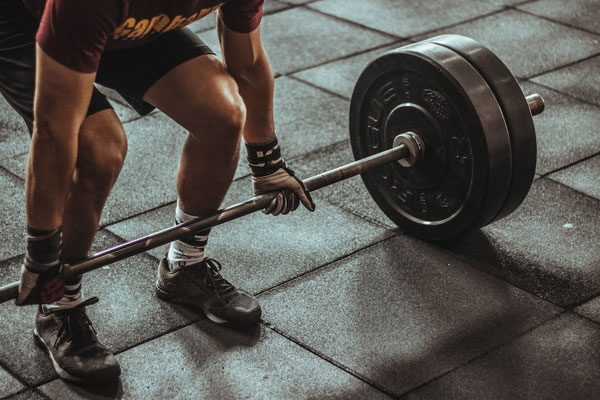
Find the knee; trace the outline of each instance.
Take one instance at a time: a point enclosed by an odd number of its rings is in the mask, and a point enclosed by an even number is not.
[[[120,124],[116,127],[112,127],[110,131],[97,132],[91,133],[86,131],[88,140],[80,140],[78,161],[77,162],[77,179],[80,185],[86,190],[91,192],[108,193],[115,183],[124,163],[127,151],[127,142],[125,134]]]
[[[215,99],[214,105],[208,113],[205,111],[197,113],[199,120],[196,129],[192,130],[191,134],[199,139],[204,139],[206,134],[215,135],[221,142],[235,144],[239,142],[244,127],[246,122],[246,107],[244,102],[237,90],[237,86],[234,81],[233,84],[227,86],[220,94],[219,99]]]

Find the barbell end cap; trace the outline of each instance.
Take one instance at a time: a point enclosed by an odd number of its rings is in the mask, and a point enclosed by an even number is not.
[[[532,117],[540,114],[544,111],[545,107],[545,104],[543,98],[538,94],[532,94],[528,96],[526,98]]]
[[[425,152],[425,146],[423,141],[420,136],[416,133],[412,132],[406,132],[395,136],[393,143],[393,147],[397,147],[401,145],[405,145],[409,151],[409,156],[397,160],[400,165],[407,168],[411,167],[418,163],[422,159],[424,158]]]

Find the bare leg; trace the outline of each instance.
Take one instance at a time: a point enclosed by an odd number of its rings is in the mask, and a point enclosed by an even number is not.
[[[239,155],[239,147],[241,134],[245,121],[245,107],[234,80],[216,57],[208,54],[191,60],[176,67],[151,87],[143,98],[164,112],[190,132],[183,149],[180,160],[177,178],[177,188],[181,207],[186,213],[198,216],[204,216],[218,209],[233,179]]]
[[[67,264],[86,257],[88,253],[97,230],[102,210],[109,194],[119,174],[125,158],[127,147],[126,137],[121,124],[113,110],[103,110],[86,118],[81,126],[78,147],[78,157],[70,193],[68,197],[63,220],[63,259]]]

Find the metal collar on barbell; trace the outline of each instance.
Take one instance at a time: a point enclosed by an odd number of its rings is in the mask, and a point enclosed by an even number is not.
[[[406,132],[395,136],[393,143],[393,147],[397,147],[403,144],[406,145],[410,153],[410,155],[404,158],[397,160],[398,163],[404,167],[408,168],[413,166],[422,159],[424,158],[425,150],[425,145],[423,141],[419,135],[413,132]]]

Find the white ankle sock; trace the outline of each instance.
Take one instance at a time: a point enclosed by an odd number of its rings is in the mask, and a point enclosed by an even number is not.
[[[206,247],[210,230],[206,230],[198,233],[189,235],[171,243],[167,258],[168,259],[170,268],[178,268],[197,263],[203,261],[205,257],[205,247]],[[185,213],[180,207],[178,200],[176,210],[176,224],[187,222],[197,217]]]

